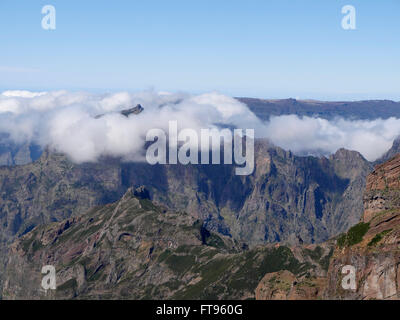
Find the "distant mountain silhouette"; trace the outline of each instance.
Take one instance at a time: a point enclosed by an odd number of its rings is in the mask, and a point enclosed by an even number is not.
[[[396,102],[388,100],[345,101],[329,102],[313,100],[298,100],[294,99],[268,100],[242,97],[237,99],[246,104],[260,119],[267,120],[272,116],[276,116],[294,114],[301,116],[314,116],[326,119],[332,119],[336,117],[341,117],[349,119],[357,119],[370,120],[379,118],[386,119],[392,117],[400,118],[400,102]]]

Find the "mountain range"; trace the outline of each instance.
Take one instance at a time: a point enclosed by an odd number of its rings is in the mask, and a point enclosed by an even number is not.
[[[343,101],[328,101],[289,99],[281,99],[273,100],[239,97],[238,100],[246,104],[260,119],[267,120],[272,116],[277,116],[293,114],[300,116],[316,117],[330,120],[337,117],[354,120],[362,120],[387,119],[391,117],[400,118],[400,102],[388,100]]]
[[[275,299],[280,297],[303,298],[340,298],[348,296],[333,288],[334,276],[346,248],[346,257],[352,256],[354,243],[348,241],[361,220],[365,219],[365,206],[375,201],[375,194],[366,200],[366,194],[370,194],[373,178],[380,169],[373,170],[373,165],[385,163],[399,152],[400,144],[398,139],[382,158],[371,164],[358,152],[341,149],[329,157],[299,156],[276,146],[264,139],[256,139],[255,144],[255,170],[251,176],[236,176],[232,165],[152,165],[138,162],[125,162],[117,158],[104,158],[95,163],[75,164],[64,155],[32,145],[16,146],[5,142],[0,145],[0,211],[0,277],[3,287],[3,298],[141,298]],[[321,103],[316,101],[282,100],[264,100],[241,98],[261,119],[283,114],[314,115],[329,119],[336,116],[365,119],[375,107],[383,108],[382,117],[397,116],[398,103],[387,101]],[[56,291],[44,294],[38,285],[41,274],[37,272],[44,263],[56,265],[60,285]],[[365,242],[378,235],[375,220],[369,223]],[[139,106],[120,112],[126,116],[138,114],[144,109]],[[393,210],[395,195],[388,203],[385,192],[378,202],[392,204],[386,210]],[[380,244],[385,235],[375,243]],[[301,291],[294,283],[301,284]],[[364,297],[360,294],[348,297]]]
[[[249,248],[232,238],[206,229],[200,220],[184,212],[171,211],[167,207],[156,205],[150,200],[148,191],[143,187],[128,189],[121,199],[113,203],[96,207],[75,217],[37,227],[12,243],[9,251],[2,295],[4,299],[255,299],[266,300],[297,299],[398,299],[400,295],[400,284],[398,280],[400,256],[399,252],[400,236],[400,154],[386,163],[377,166],[368,177],[363,201],[365,210],[359,222],[347,231],[319,244],[301,244],[289,246],[278,243],[259,245]],[[39,287],[42,275],[39,271],[42,265],[52,265],[56,267],[58,285],[56,290],[45,291]],[[355,271],[355,287],[350,289],[342,285],[344,276],[342,270],[344,266],[353,266]]]

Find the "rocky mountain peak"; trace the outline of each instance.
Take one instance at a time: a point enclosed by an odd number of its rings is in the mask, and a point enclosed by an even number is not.
[[[141,113],[144,109],[140,104],[138,104],[134,107],[128,108],[129,109],[124,109],[119,112],[120,114],[126,117],[129,117],[129,115],[133,114],[137,115]],[[96,115],[95,118],[96,119],[102,118],[105,114],[98,114],[100,115]]]
[[[134,190],[133,191],[133,195],[141,199],[146,199],[150,200],[150,194],[148,190],[147,190],[145,186],[140,186]]]
[[[359,152],[345,149],[346,148],[339,148],[334,154],[330,156],[330,159],[338,161],[344,161],[342,160],[349,162],[358,161],[362,159],[364,159],[362,155]]]
[[[131,114],[136,114],[136,115],[142,112],[145,109],[139,104],[138,103],[135,107],[127,109],[120,111],[121,114],[127,117]]]

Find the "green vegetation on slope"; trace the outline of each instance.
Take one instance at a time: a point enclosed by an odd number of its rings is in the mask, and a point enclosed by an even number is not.
[[[338,246],[342,248],[345,247],[352,246],[361,242],[364,236],[367,232],[369,229],[369,223],[365,223],[361,222],[351,228],[346,234],[342,234],[338,239],[337,242]]]
[[[377,244],[382,240],[384,236],[390,232],[391,232],[392,229],[388,230],[386,230],[380,233],[376,234],[372,240],[368,243],[368,246],[371,247]]]

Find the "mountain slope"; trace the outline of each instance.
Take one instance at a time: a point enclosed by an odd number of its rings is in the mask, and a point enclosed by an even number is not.
[[[308,253],[299,248],[292,250],[286,247],[266,246],[243,251],[240,244],[227,237],[221,236],[202,228],[200,222],[184,212],[173,212],[155,205],[140,193],[136,195],[130,188],[120,200],[112,204],[94,208],[85,214],[61,222],[35,228],[12,244],[8,261],[3,292],[4,299],[138,299],[239,299],[254,298],[256,286],[265,273],[287,269],[299,276],[305,276],[305,270],[313,269],[312,273],[307,272],[308,277],[319,274],[325,274],[324,264],[312,259]],[[39,271],[43,265],[54,265],[57,272],[57,290],[44,292],[40,285],[42,276]],[[324,247],[321,255],[329,257],[331,251],[330,247]]]

